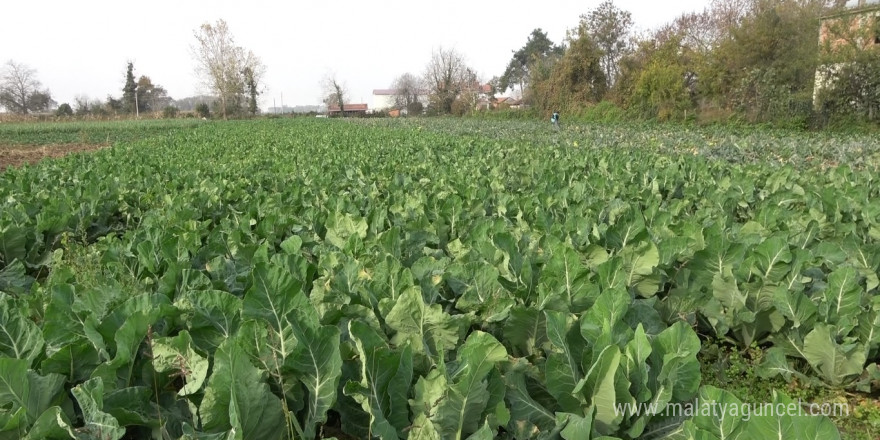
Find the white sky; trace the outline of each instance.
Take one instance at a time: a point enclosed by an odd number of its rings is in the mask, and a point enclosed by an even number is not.
[[[387,88],[395,77],[407,71],[421,75],[434,47],[453,47],[466,56],[469,64],[486,80],[503,72],[513,50],[520,48],[533,28],[541,27],[556,44],[563,39],[566,29],[576,26],[579,16],[595,8],[602,0],[573,1],[550,0],[540,7],[537,2],[448,0],[429,3],[399,0],[370,2],[349,0],[272,2],[261,0],[240,1],[166,0],[127,3],[104,0],[65,1],[9,0],[3,7],[3,23],[0,27],[0,64],[12,59],[35,68],[44,86],[50,89],[56,102],[71,102],[79,94],[103,100],[109,94],[120,97],[127,60],[133,60],[136,76],[146,75],[165,88],[174,99],[201,93],[190,53],[194,31],[202,23],[225,19],[238,44],[256,53],[267,67],[265,82],[268,89],[262,97],[262,108],[280,103],[282,93],[285,106],[319,104],[321,79],[331,71],[349,87],[352,102],[372,103],[372,88]],[[637,29],[652,29],[687,11],[702,10],[710,0],[653,1],[645,0],[616,0],[615,5],[632,13]]]

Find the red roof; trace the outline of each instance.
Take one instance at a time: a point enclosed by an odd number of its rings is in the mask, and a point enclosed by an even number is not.
[[[349,111],[368,111],[368,104],[344,104],[344,111],[348,112]],[[340,110],[339,105],[330,105],[328,111],[331,112],[339,112]]]

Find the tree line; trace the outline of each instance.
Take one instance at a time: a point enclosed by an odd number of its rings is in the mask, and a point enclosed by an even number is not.
[[[392,81],[393,108],[418,113],[437,114],[465,114],[494,105],[476,106],[479,100],[494,101],[495,94],[511,93],[522,99],[522,104],[543,115],[558,111],[569,114],[611,113],[615,118],[714,122],[742,121],[804,127],[841,121],[878,121],[880,113],[880,12],[862,0],[856,9],[847,9],[845,0],[713,0],[703,11],[686,13],[653,31],[636,32],[631,13],[616,6],[612,0],[607,0],[581,16],[561,42],[555,44],[541,28],[531,31],[524,45],[514,51],[503,73],[484,82],[459,51],[441,48],[434,51],[422,74],[405,73]],[[325,104],[341,107],[347,102],[347,90],[335,76],[324,81]],[[854,12],[875,11],[867,15]]]
[[[166,117],[174,117],[181,108],[194,110],[199,116],[208,117],[212,111],[225,118],[232,116],[254,115],[259,112],[257,100],[263,89],[262,83],[265,67],[254,53],[237,45],[225,21],[220,20],[213,24],[205,23],[194,32],[196,42],[191,48],[198,76],[210,95],[188,98],[175,102],[161,85],[155,84],[149,76],[142,75],[135,79],[133,62],[127,62],[121,97],[108,95],[105,100],[93,99],[83,95],[76,96],[73,103],[61,103],[54,112],[59,116],[85,116],[138,115],[142,113],[162,112]],[[36,69],[10,59],[0,71],[0,106],[12,113],[23,115],[45,112],[56,106],[49,89],[44,87],[38,78]]]
[[[555,44],[541,28],[532,31],[521,48],[514,50],[504,73],[485,82],[457,49],[436,48],[421,74],[405,73],[392,81],[394,107],[415,114],[468,114],[487,101],[494,101],[495,94],[511,92],[522,98],[522,103],[540,113],[561,112],[570,114],[587,113],[599,108],[624,117],[664,120],[730,121],[767,122],[800,126],[844,120],[880,120],[880,19],[875,7],[859,2],[861,10],[874,10],[873,15],[850,14],[843,0],[712,0],[704,11],[687,13],[653,31],[635,32],[631,14],[607,0],[581,16],[561,42]],[[257,114],[266,68],[253,52],[237,45],[225,20],[196,28],[191,49],[198,76],[210,95],[210,102],[198,102],[199,115],[208,116],[212,111],[223,118]],[[73,107],[63,103],[57,111],[62,114],[126,114],[167,110],[172,101],[165,90],[143,74],[137,81],[129,62],[120,99],[110,96],[103,102],[77,98]],[[0,107],[22,114],[44,111],[55,103],[37,78],[35,69],[9,60],[0,77]],[[343,109],[350,100],[345,82],[330,74],[322,82],[324,104]]]
[[[521,48],[516,50],[498,83],[501,90],[520,92],[525,102],[543,112],[560,111],[581,114],[602,103],[632,117],[662,120],[742,120],[755,123],[769,122],[803,126],[813,123],[826,123],[833,119],[877,121],[880,114],[880,21],[876,13],[864,15],[845,9],[844,3],[819,0],[715,0],[703,11],[684,14],[658,29],[644,33],[634,33],[631,14],[608,0],[582,16],[560,45],[553,44],[542,29],[535,29]],[[825,34],[820,45],[820,30]]]

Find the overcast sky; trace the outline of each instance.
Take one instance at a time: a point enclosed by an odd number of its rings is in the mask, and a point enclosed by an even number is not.
[[[372,89],[388,87],[395,77],[404,72],[422,73],[434,47],[456,48],[485,80],[502,73],[513,51],[522,46],[532,29],[541,27],[555,43],[561,42],[566,30],[577,25],[579,16],[595,8],[601,0],[574,1],[554,0],[540,2],[450,0],[427,3],[399,0],[379,2],[344,0],[275,3],[261,0],[242,1],[162,0],[126,3],[115,1],[9,1],[2,5],[4,19],[0,29],[0,63],[12,59],[34,68],[57,102],[71,102],[77,94],[102,99],[108,95],[121,96],[127,59],[134,62],[136,76],[145,75],[166,88],[173,98],[182,98],[203,92],[194,73],[190,47],[194,42],[193,31],[203,23],[225,18],[238,44],[257,53],[267,67],[262,108],[281,103],[282,93],[285,105],[307,105],[321,102],[320,80],[330,71],[348,85],[353,102],[372,103]],[[615,5],[632,13],[637,29],[653,29],[683,13],[703,9],[710,0],[653,1],[645,0],[616,0]]]

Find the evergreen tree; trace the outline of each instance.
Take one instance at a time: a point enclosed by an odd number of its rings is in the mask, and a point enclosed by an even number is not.
[[[125,84],[123,91],[122,103],[124,112],[129,113],[134,113],[136,108],[136,96],[137,84],[133,72],[133,63],[128,61]]]

